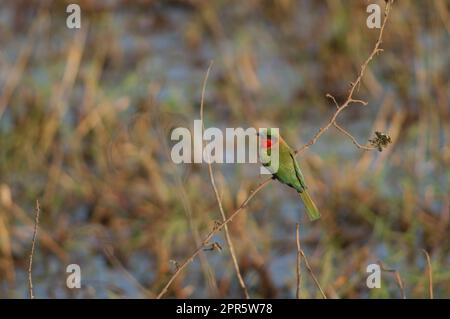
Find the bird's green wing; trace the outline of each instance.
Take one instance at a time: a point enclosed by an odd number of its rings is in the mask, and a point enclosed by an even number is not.
[[[295,157],[291,151],[290,154],[290,155],[294,164],[295,172],[298,179],[302,187],[305,189],[307,188],[305,182],[303,175],[297,162],[295,158]]]

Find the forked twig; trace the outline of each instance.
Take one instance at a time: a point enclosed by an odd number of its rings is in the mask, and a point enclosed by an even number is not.
[[[355,138],[349,133],[341,128],[336,124],[336,120],[339,114],[345,109],[352,103],[359,103],[367,106],[367,102],[359,99],[355,99],[353,95],[356,89],[360,84],[367,67],[371,60],[379,53],[383,51],[380,47],[382,40],[383,35],[388,18],[391,6],[391,0],[389,0],[386,5],[384,18],[379,34],[377,41],[372,51],[369,56],[361,66],[360,71],[356,79],[351,84],[346,100],[340,106],[336,100],[331,94],[327,94],[327,97],[331,98],[334,102],[337,107],[337,109],[326,125],[318,130],[318,132],[305,144],[300,148],[295,151],[296,156],[297,155],[317,142],[317,141],[322,135],[326,131],[333,125],[346,135],[350,137],[354,143],[359,148],[367,150],[367,148],[357,143]]]
[[[359,143],[358,142],[354,136],[342,127],[336,122],[332,123],[335,127],[337,129],[352,140],[353,143],[357,148],[368,151],[376,150],[377,148],[373,146],[369,146],[363,145]]]

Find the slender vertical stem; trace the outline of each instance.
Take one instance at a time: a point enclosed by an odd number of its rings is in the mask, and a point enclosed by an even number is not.
[[[297,222],[296,227],[296,236],[297,256],[297,281],[296,298],[299,299],[300,299],[301,276],[301,248],[299,236],[299,225]]]
[[[432,268],[431,261],[430,257],[428,253],[424,248],[423,250],[422,250],[426,257],[428,269],[429,287],[429,297],[430,299],[434,299],[433,286]]]
[[[33,258],[37,236],[38,230],[39,221],[40,209],[39,201],[37,199],[36,201],[35,216],[34,231],[32,240],[32,244],[29,259],[28,275],[29,291],[29,297],[30,299],[34,299],[33,285],[32,276],[32,270]]]
[[[235,251],[228,228],[228,224],[224,224],[224,228],[226,240],[229,247],[230,253],[239,283],[243,291],[245,298],[250,299],[247,288],[243,279],[237,259]],[[211,162],[208,153],[208,159],[207,157],[208,165],[208,170],[212,187],[218,204],[222,220],[222,222],[226,222],[226,216],[220,197],[216,184],[213,171]],[[204,79],[201,98],[200,113],[200,118],[202,125],[202,139],[203,137],[203,132],[205,129],[203,118],[204,101],[204,97],[205,93],[207,80],[212,66],[213,62],[211,61]]]

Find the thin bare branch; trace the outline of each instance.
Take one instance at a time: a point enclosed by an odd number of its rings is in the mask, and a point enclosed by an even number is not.
[[[327,297],[312,269],[304,252],[301,248],[300,250],[301,256],[302,256],[305,262],[306,267],[313,280],[315,284],[319,290],[323,298],[323,299],[327,299]]]
[[[335,121],[333,124],[335,127],[345,135],[351,139],[354,145],[361,149],[369,151],[377,149],[376,147],[367,146],[359,144],[354,136],[342,127]],[[328,93],[325,96],[331,99],[337,108],[338,109],[340,107],[336,100],[334,96]],[[354,100],[354,102],[359,101],[357,102],[364,104],[366,106],[367,102],[360,100]]]
[[[299,225],[297,222],[296,227],[296,236],[297,256],[297,281],[296,298],[299,299],[300,299],[301,278],[301,248],[299,236]]]
[[[364,105],[362,106],[367,106],[368,104],[369,103],[363,100],[357,99],[353,99],[353,98],[349,101],[352,103],[358,103]]]
[[[32,239],[32,244],[30,253],[29,258],[28,277],[29,289],[29,297],[30,299],[34,299],[33,283],[32,278],[32,269],[33,259],[38,230],[39,223],[40,207],[39,202],[37,199],[36,201],[35,216],[34,231]]]
[[[434,299],[433,288],[432,268],[430,257],[428,253],[425,249],[422,249],[422,250],[425,255],[427,260],[429,283],[429,297],[430,299]]]
[[[327,92],[326,97],[331,99],[334,103],[337,109],[339,109],[340,106],[339,105],[334,96],[328,93]]]
[[[243,291],[245,298],[248,299],[250,298],[249,294],[241,273],[240,270],[235,251],[227,225],[225,223],[224,228],[226,240],[229,247],[230,254],[232,258],[233,265],[235,269],[239,284]],[[208,161],[208,170],[211,183],[219,208],[221,216],[223,223],[226,219],[226,216],[221,200],[216,184],[212,167],[211,161],[208,154],[207,163]],[[205,129],[203,118],[204,102],[204,98],[208,76],[213,63],[213,61],[211,61],[206,73],[203,84],[201,99],[200,110],[200,118],[202,125],[202,136]]]
[[[172,283],[178,276],[186,266],[190,264],[199,253],[201,251],[209,244],[210,239],[226,225],[233,220],[234,217],[245,208],[252,198],[272,180],[272,178],[268,178],[259,184],[250,194],[246,199],[225,221],[221,223],[217,222],[214,228],[210,232],[204,239],[201,244],[184,262],[180,264],[178,268],[158,295],[157,298],[158,299],[162,298]]]
[[[345,135],[350,138],[353,143],[357,148],[368,151],[376,150],[378,148],[371,146],[367,146],[359,144],[354,136],[339,125],[336,123],[338,122],[334,122],[333,124],[336,128],[337,129]]]
[[[356,89],[360,84],[368,65],[371,61],[377,54],[383,52],[380,48],[381,43],[386,24],[388,19],[392,1],[388,1],[385,8],[385,13],[384,18],[379,34],[377,41],[372,51],[369,56],[361,66],[360,71],[356,79],[351,84],[346,100],[340,105],[337,102],[330,94],[327,94],[327,97],[332,97],[337,107],[337,109],[328,122],[325,126],[320,128],[316,134],[305,144],[300,148],[295,151],[296,156],[297,155],[317,142],[324,132],[328,130],[335,122],[340,113],[345,109],[352,103],[360,103],[367,106],[367,102],[357,99],[353,97]]]

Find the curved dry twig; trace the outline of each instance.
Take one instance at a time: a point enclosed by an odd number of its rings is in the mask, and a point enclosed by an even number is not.
[[[233,265],[235,269],[238,281],[243,291],[245,297],[248,299],[250,298],[249,294],[242,275],[240,270],[235,251],[227,225],[224,225],[225,236],[229,249],[232,259]],[[208,155],[207,161],[208,163],[208,170],[212,187],[218,204],[221,216],[223,223],[226,219],[226,216],[220,197],[215,181],[214,174],[212,168],[212,164]],[[211,61],[206,73],[203,84],[202,91],[200,109],[200,118],[202,126],[202,136],[205,129],[203,118],[204,100],[205,93],[207,80],[213,63],[213,61]]]
[[[239,282],[247,298],[249,298],[247,289],[240,273],[239,268],[232,244],[229,235],[227,225],[240,211],[242,211],[253,197],[272,180],[272,178],[268,178],[261,183],[254,189],[243,203],[227,218],[223,210],[219,194],[216,187],[211,165],[209,163],[209,170],[211,182],[213,186],[214,192],[221,212],[222,222],[218,222],[193,253],[182,263],[177,265],[176,270],[169,280],[157,296],[157,299],[162,298],[165,294],[170,286],[186,266],[190,264],[199,253],[208,245],[210,240],[213,236],[215,234],[223,228],[225,228],[226,236],[230,249],[230,254],[232,255],[233,263],[235,267]],[[212,62],[209,65],[203,84],[200,111],[202,126],[202,130],[204,129],[203,120],[203,114],[204,96],[207,78],[208,78]]]
[[[305,262],[305,265],[309,273],[315,284],[319,290],[323,298],[323,299],[327,299],[327,297],[319,282],[312,269],[304,252],[300,247],[299,243],[299,239],[297,245],[297,246],[300,254],[303,258]],[[298,236],[298,226],[297,228],[297,238]]]
[[[358,142],[354,136],[342,127],[336,122],[333,123],[333,124],[336,128],[337,129],[345,135],[350,138],[354,145],[358,148],[363,150],[368,151],[376,150],[377,148],[373,146],[369,146],[363,145],[359,143]]]
[[[349,133],[341,128],[336,124],[336,120],[339,114],[345,109],[352,103],[359,103],[367,106],[367,102],[359,99],[355,99],[353,95],[356,89],[360,84],[366,69],[371,60],[379,53],[383,51],[380,47],[382,40],[383,35],[388,18],[392,2],[388,1],[385,8],[385,13],[384,18],[379,34],[377,41],[370,55],[361,66],[360,71],[356,79],[351,83],[351,87],[348,93],[346,100],[340,106],[336,100],[330,93],[326,95],[333,100],[337,107],[337,109],[331,118],[325,126],[319,129],[317,133],[305,144],[300,148],[295,151],[295,155],[297,155],[317,142],[317,141],[322,135],[326,131],[333,125],[346,135],[350,137],[350,136],[355,145],[362,149],[368,149],[357,143],[355,138]]]

